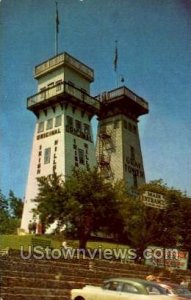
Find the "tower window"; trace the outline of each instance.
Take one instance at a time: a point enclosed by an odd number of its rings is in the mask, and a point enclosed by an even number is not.
[[[134,188],[137,188],[138,184],[137,181],[137,175],[133,174],[133,180]]]
[[[90,135],[90,126],[88,124],[84,124],[84,133],[88,135]]]
[[[130,146],[130,156],[131,160],[135,160],[135,150],[133,146]]]
[[[75,124],[76,130],[81,131],[81,122],[77,120],[75,120]]]
[[[51,152],[51,148],[49,147],[50,148],[46,148],[44,151],[44,164],[46,164],[50,163]]]
[[[54,143],[56,146],[58,144],[58,140],[55,140]]]
[[[67,125],[67,126],[72,127],[73,127],[73,118],[69,116],[66,117]]]
[[[44,130],[44,122],[40,122],[38,125],[38,133],[45,131]]]
[[[53,119],[52,118],[48,120],[47,119],[47,124],[46,128],[47,130],[52,129],[53,125]]]
[[[85,163],[84,158],[84,150],[79,148],[78,150],[79,162],[80,164],[84,164]]]
[[[61,117],[63,116],[60,115],[56,117],[55,122],[55,127],[61,126],[62,118]]]

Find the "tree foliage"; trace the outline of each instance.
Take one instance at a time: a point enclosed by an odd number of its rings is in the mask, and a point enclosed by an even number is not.
[[[143,250],[149,245],[155,245],[163,247],[180,247],[189,251],[191,251],[191,223],[190,219],[191,213],[191,199],[179,190],[173,188],[169,188],[162,180],[157,180],[144,185],[139,190],[139,196],[145,191],[149,191],[161,194],[163,195],[167,205],[166,209],[158,209],[146,206],[144,204],[139,197],[131,196],[127,197],[126,200],[123,217],[125,221],[125,225],[124,230],[128,239],[130,244],[142,250]]]
[[[22,199],[15,196],[13,191],[11,190],[10,189],[8,201],[9,205],[10,213],[12,217],[20,219],[22,217],[23,205]]]
[[[37,204],[36,212],[40,217],[41,221],[48,225],[57,220],[60,225],[67,224],[69,229],[75,231],[80,241],[80,247],[85,247],[87,241],[92,233],[103,232],[109,236],[113,235],[116,240],[124,241],[129,245],[137,248],[142,253],[145,248],[149,245],[154,245],[164,247],[181,247],[191,252],[191,223],[190,219],[191,213],[191,199],[180,191],[173,188],[169,188],[162,180],[153,181],[144,185],[134,194],[127,191],[122,181],[117,182],[113,184],[105,181],[96,169],[90,171],[86,171],[78,169],[73,171],[72,175],[64,182],[61,177],[55,174],[47,177],[42,177],[38,179],[39,189],[39,194],[34,200]],[[147,206],[142,202],[140,195],[145,191],[149,191],[162,194],[166,201],[167,205],[166,209],[158,209]]]
[[[19,228],[20,223],[20,219],[21,217],[23,204],[21,199],[16,197],[12,191],[10,191],[9,196],[7,199],[0,190],[0,234],[11,234],[16,233],[18,226]]]
[[[57,219],[60,225],[67,224],[70,228],[74,228],[79,239],[80,243],[80,248],[85,248],[87,240],[88,240],[92,232],[101,231],[113,233],[119,230],[120,226],[122,229],[121,219],[118,214],[117,205],[117,196],[118,194],[117,183],[115,187],[110,182],[105,182],[100,173],[98,173],[97,169],[86,171],[80,169],[76,170],[74,168],[72,175],[64,182],[61,177],[56,174],[51,175],[47,177],[38,178],[39,192],[37,196],[34,200],[37,204],[36,214],[38,212],[41,221],[50,224]]]

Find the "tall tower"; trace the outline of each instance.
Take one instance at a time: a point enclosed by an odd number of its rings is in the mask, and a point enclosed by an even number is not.
[[[35,114],[37,119],[35,128],[31,158],[25,197],[24,209],[22,217],[21,228],[28,232],[28,225],[33,216],[32,209],[36,206],[32,200],[38,194],[37,178],[41,176],[46,176],[55,172],[64,176],[64,178],[70,175],[74,166],[88,169],[96,165],[95,149],[92,136],[91,119],[93,115],[98,114],[100,108],[100,104],[98,100],[90,96],[90,84],[94,79],[94,71],[90,68],[67,53],[64,52],[36,66],[34,72],[34,77],[38,82],[38,90],[36,94],[27,99],[27,108]]]
[[[97,140],[97,146],[96,153],[99,167],[107,179],[123,179],[129,188],[136,188],[145,182],[145,177],[140,143],[138,125],[138,117],[148,113],[148,103],[143,99],[124,86],[98,95],[97,98],[101,103],[101,110],[99,116],[99,120]]]

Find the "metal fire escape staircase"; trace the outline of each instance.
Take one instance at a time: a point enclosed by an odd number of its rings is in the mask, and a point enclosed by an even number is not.
[[[98,156],[98,165],[100,169],[101,172],[105,178],[109,179],[113,178],[113,174],[110,163],[111,161],[111,154],[113,151],[114,147],[112,137],[112,133],[107,130],[103,128],[102,127],[99,134],[98,143],[99,143],[98,146],[99,151]]]

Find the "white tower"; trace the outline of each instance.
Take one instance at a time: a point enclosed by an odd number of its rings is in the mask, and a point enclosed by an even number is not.
[[[28,232],[28,225],[33,216],[32,210],[36,204],[32,201],[36,196],[38,192],[37,181],[37,177],[50,175],[54,170],[57,174],[61,174],[65,177],[70,175],[74,166],[89,169],[96,165],[95,149],[93,141],[91,124],[90,122],[93,115],[98,114],[100,108],[100,104],[98,100],[90,96],[90,84],[94,79],[94,74],[93,70],[70,55],[65,52],[46,61],[35,67],[34,73],[34,77],[38,82],[38,92],[27,99],[27,108],[33,112],[37,118],[33,142],[31,158],[25,197],[24,207],[21,224],[21,228]]]

